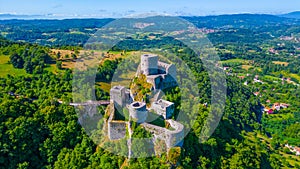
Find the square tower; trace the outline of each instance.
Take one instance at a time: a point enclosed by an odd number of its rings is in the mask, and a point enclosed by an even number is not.
[[[157,101],[152,103],[151,108],[152,109],[159,115],[163,116],[165,118],[163,119],[167,119],[171,118],[172,114],[174,113],[174,109],[175,109],[174,103],[161,99]]]
[[[158,74],[158,57],[157,55],[149,54],[144,54],[142,55],[141,56],[141,71],[144,75],[148,76],[149,75],[154,75]]]
[[[115,86],[111,88],[110,93],[110,99],[114,104],[115,106],[120,107],[124,107],[126,104],[126,92],[125,94],[126,88],[123,86]]]

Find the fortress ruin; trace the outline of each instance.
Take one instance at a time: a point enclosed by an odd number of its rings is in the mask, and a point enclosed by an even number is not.
[[[157,97],[151,100],[151,102],[146,104],[144,101],[135,101],[132,92],[123,86],[113,86],[110,91],[110,104],[107,110],[108,110],[109,116],[106,123],[107,125],[107,135],[110,140],[119,140],[125,138],[127,133],[129,133],[129,150],[130,148],[132,131],[131,128],[131,122],[135,122],[146,130],[152,134],[153,145],[157,140],[161,140],[165,142],[167,149],[177,146],[183,146],[184,130],[184,126],[181,124],[171,119],[174,113],[175,105],[171,102]],[[176,69],[175,65],[162,62],[159,61],[157,55],[147,54],[143,54],[141,58],[140,70],[138,70],[138,74],[142,74],[146,76],[146,81],[152,85],[151,91],[155,91],[177,86],[176,77]],[[160,126],[154,125],[151,121],[147,121],[147,118],[150,113],[155,113],[157,117],[161,117],[168,126]],[[128,111],[127,119],[120,119],[116,116],[122,115],[125,116],[124,110]],[[128,155],[132,154],[130,149],[129,151]]]

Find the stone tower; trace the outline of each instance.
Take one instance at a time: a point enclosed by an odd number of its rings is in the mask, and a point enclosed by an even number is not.
[[[143,54],[145,55],[141,55],[141,69],[142,73],[146,75],[146,76],[149,75],[154,75],[158,74],[158,57],[157,55],[149,54]]]
[[[138,123],[142,123],[146,121],[148,114],[148,112],[146,108],[146,103],[142,102],[134,102],[130,104],[129,108],[130,118],[134,121]]]
[[[173,102],[170,102],[166,100],[161,99],[152,103],[151,108],[158,114],[164,117],[164,119],[168,119],[171,118],[171,117],[174,112],[175,107]]]
[[[126,92],[125,94],[126,88],[122,86],[115,86],[111,88],[110,93],[110,98],[112,102],[113,100],[114,105],[117,107],[124,107],[126,103]]]

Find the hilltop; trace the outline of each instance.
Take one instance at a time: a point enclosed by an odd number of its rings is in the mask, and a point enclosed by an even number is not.
[[[288,18],[291,18],[300,19],[300,11],[297,11],[293,12],[281,15],[280,16]]]

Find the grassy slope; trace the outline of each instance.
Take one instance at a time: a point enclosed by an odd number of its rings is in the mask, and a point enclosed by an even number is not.
[[[1,55],[0,58],[0,77],[6,77],[8,74],[13,75],[17,75],[17,76],[21,75],[25,75],[27,74],[25,70],[23,69],[18,69],[14,68],[12,64],[9,63],[9,56]]]
[[[221,61],[222,64],[227,63],[237,63],[248,64],[249,62],[249,60],[239,59],[227,59],[229,60],[225,60]]]
[[[283,166],[280,168],[286,168],[295,167],[296,163],[298,165],[300,165],[300,157],[297,156],[292,154],[288,154],[284,152],[279,150],[278,155],[276,152],[276,155],[280,160],[281,158],[280,162],[281,162]],[[261,140],[259,141],[266,143],[269,149],[270,150],[274,151],[274,149],[271,145],[271,143],[272,139],[260,134],[256,134],[253,132],[249,132],[247,133],[246,134],[246,138],[255,142],[255,139],[258,138]],[[290,166],[286,166],[283,162],[285,160],[286,160]]]

